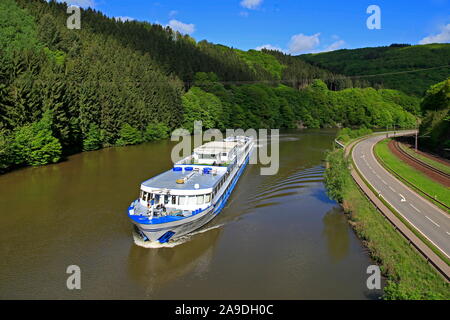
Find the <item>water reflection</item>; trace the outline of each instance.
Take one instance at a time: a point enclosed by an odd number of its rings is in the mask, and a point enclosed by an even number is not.
[[[329,256],[332,262],[338,262],[345,258],[348,255],[350,243],[349,234],[349,227],[345,217],[341,208],[336,206],[326,213],[323,218],[323,222],[324,226],[323,233],[326,239]]]
[[[210,264],[217,242],[220,237],[221,229],[219,228],[209,229],[205,232],[198,233],[186,241],[174,247],[162,248],[153,248],[149,249],[134,245],[130,249],[128,260],[128,272],[130,276],[138,285],[143,287],[148,297],[153,297],[157,291],[171,282],[184,276],[189,273],[204,273]]]

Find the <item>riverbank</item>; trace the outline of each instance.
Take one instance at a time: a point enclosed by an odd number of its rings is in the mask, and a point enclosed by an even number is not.
[[[373,259],[380,267],[383,274],[387,279],[386,285],[384,289],[384,299],[450,299],[449,286],[423,258],[407,241],[376,209],[361,192],[351,176],[348,162],[344,157],[344,150],[336,150],[328,154],[327,159],[328,167],[325,174],[325,181],[329,196],[341,203],[350,224],[369,251]]]

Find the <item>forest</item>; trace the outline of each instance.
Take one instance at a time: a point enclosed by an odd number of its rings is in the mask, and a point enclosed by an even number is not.
[[[368,81],[370,85],[376,88],[387,88],[400,90],[408,94],[414,95],[418,97],[422,97],[426,90],[431,86],[446,79],[450,71],[450,44],[443,44],[414,45],[402,44],[393,44],[389,46],[370,48],[364,48],[349,50],[345,49],[315,54],[307,54],[297,57],[318,67],[324,68],[350,77],[354,80],[358,79]],[[384,74],[383,76],[365,76],[368,75],[377,75]]]
[[[447,158],[450,158],[450,78],[447,78],[446,80],[432,86],[428,89],[421,103],[421,109],[424,116],[419,130],[420,136],[420,143],[434,152],[438,153]]]
[[[420,112],[420,99],[395,90],[369,87],[369,82],[350,78],[313,65],[299,58],[274,51],[244,51],[195,39],[156,24],[133,21],[118,21],[92,9],[82,10],[82,29],[69,31],[66,26],[66,5],[55,1],[33,0],[1,0],[0,5],[0,172],[27,165],[39,165],[56,162],[73,153],[113,146],[120,146],[167,138],[172,130],[182,126],[191,130],[194,120],[202,120],[205,128],[307,128],[364,126],[368,128],[384,128],[388,126],[413,127]]]

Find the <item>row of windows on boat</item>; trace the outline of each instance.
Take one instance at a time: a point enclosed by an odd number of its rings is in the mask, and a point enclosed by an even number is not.
[[[143,191],[141,191],[140,198],[146,202],[150,202],[153,200],[154,205],[162,204],[167,205],[202,205],[211,202],[212,196],[211,198],[211,193],[200,195],[186,196],[166,195],[154,194]]]
[[[236,165],[236,161],[233,162],[233,163],[229,165],[226,172],[221,178],[218,184],[214,187],[213,192],[213,197],[214,199],[214,195],[220,190],[222,186],[225,182],[233,170]]]
[[[167,205],[201,205],[209,203],[214,197],[223,185],[230,174],[232,168],[223,175],[223,176],[219,182],[214,188],[212,193],[201,195],[186,196],[166,195],[155,194],[146,192],[141,190],[140,198],[147,202],[154,200],[154,205],[162,204]]]

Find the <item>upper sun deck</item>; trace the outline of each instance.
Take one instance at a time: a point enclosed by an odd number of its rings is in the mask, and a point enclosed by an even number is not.
[[[228,153],[232,151],[238,144],[237,142],[217,141],[212,141],[214,142],[209,142],[201,146],[194,149],[194,153],[199,154],[211,154]]]
[[[209,142],[199,147],[195,148],[192,155],[177,162],[172,170],[167,171],[142,183],[142,187],[146,192],[161,191],[169,191],[174,194],[186,194],[182,191],[189,191],[194,194],[192,191],[210,189],[214,188],[221,180],[225,174],[233,169],[236,164],[240,150],[251,141],[249,137],[230,137],[222,141],[215,141]]]
[[[184,166],[180,165],[175,167],[171,170],[165,172],[142,183],[142,186],[153,189],[168,189],[173,191],[180,190],[199,190],[213,188],[219,181],[226,171],[226,167],[198,166]],[[177,183],[177,180],[184,180],[184,183]],[[209,173],[205,172],[209,170]]]

